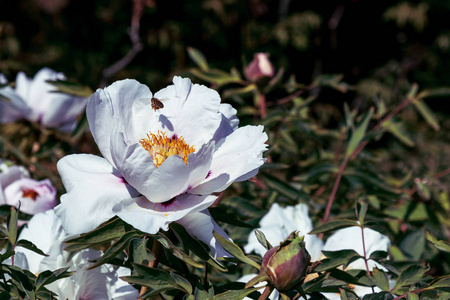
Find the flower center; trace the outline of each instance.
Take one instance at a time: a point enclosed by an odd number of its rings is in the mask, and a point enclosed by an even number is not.
[[[147,138],[143,138],[138,141],[148,152],[151,156],[156,167],[158,167],[170,156],[175,155],[179,155],[184,161],[187,166],[188,162],[187,160],[189,154],[195,151],[194,147],[189,145],[185,142],[183,137],[178,137],[175,135],[171,138],[165,136],[165,132],[158,131],[157,135],[152,133],[147,134]]]
[[[23,190],[23,194],[21,195],[25,198],[28,198],[33,200],[37,200],[36,199],[38,195],[37,192],[36,192],[33,190]]]

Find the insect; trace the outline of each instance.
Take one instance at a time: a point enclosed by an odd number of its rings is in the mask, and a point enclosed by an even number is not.
[[[151,105],[152,109],[156,112],[158,110],[163,108],[164,106],[164,104],[158,99],[154,97],[151,100]]]

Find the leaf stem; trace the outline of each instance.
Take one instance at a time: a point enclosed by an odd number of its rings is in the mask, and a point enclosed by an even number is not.
[[[149,262],[148,267],[152,268],[156,268],[157,267],[162,254],[162,247],[160,243],[156,240],[153,241],[152,252],[155,258],[154,260]],[[148,288],[149,287],[143,286],[142,285],[139,296],[141,296],[145,294],[147,292]],[[144,300],[144,298],[139,298],[139,300]]]

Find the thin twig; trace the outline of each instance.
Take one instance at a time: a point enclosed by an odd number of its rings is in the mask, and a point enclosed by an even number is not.
[[[127,52],[125,56],[115,63],[107,68],[103,72],[103,77],[100,86],[103,87],[107,85],[109,78],[127,66],[134,58],[143,48],[139,35],[140,24],[140,20],[143,14],[144,9],[144,5],[143,0],[133,0],[133,12],[129,34],[132,45],[131,49]]]
[[[335,181],[332,192],[331,192],[326,209],[324,216],[323,223],[326,223],[328,220],[332,205],[337,192],[338,187],[342,176],[348,160],[348,156],[345,156],[345,157],[339,168],[338,174]]]

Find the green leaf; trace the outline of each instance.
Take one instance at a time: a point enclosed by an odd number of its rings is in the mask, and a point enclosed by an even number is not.
[[[425,89],[420,93],[418,94],[417,98],[424,99],[422,98],[437,97],[446,97],[450,96],[450,88],[446,87],[444,87],[440,88]]]
[[[298,191],[287,183],[282,181],[279,179],[266,173],[264,173],[265,182],[267,186],[283,195],[292,200],[297,200],[299,197],[299,191]]]
[[[129,257],[132,258],[134,263],[141,264],[147,264],[155,260],[155,258],[152,252],[146,247],[148,239],[147,238],[143,238],[141,239],[132,239],[130,243],[130,248],[129,246],[130,252]]]
[[[49,80],[46,80],[46,82],[58,88],[58,92],[60,92],[80,97],[86,98],[90,97],[93,93],[93,91],[87,86],[83,86],[73,82],[64,81],[60,80],[53,81]],[[74,99],[74,101],[82,101],[82,99]]]
[[[419,300],[419,296],[417,294],[411,293],[407,293],[406,298],[408,300]]]
[[[338,251],[321,251],[327,258],[322,260],[318,266],[314,268],[314,272],[319,272],[327,270],[344,264],[344,269],[349,264],[357,259],[362,258],[356,251],[352,250],[340,250]]]
[[[349,142],[346,154],[347,157],[349,157],[361,142],[364,139],[365,135],[370,119],[371,120],[374,110],[372,106],[369,111],[362,120],[357,128],[352,131],[352,136]]]
[[[27,240],[22,239],[17,242],[16,247],[22,247],[32,251],[36,253],[45,256],[49,256],[46,254],[35,245],[31,242]]]
[[[17,232],[18,228],[17,227],[18,217],[18,213],[15,207],[11,207],[10,209],[10,213],[8,216],[7,220],[8,228],[7,227],[8,232],[7,233],[9,242],[13,245],[15,245],[17,238]]]
[[[222,272],[227,272],[227,268],[219,261],[214,258],[209,251],[207,251],[204,247],[198,240],[194,238],[187,232],[183,226],[177,223],[173,222],[170,226],[178,240],[181,242],[186,249],[191,251],[198,257],[212,266],[216,269]]]
[[[124,276],[119,278],[131,284],[136,284],[148,287],[150,288],[148,292],[140,297],[144,299],[163,292],[169,290],[180,290],[189,295],[192,291],[192,286],[185,280],[180,279],[180,276],[174,274],[161,269],[155,268],[151,268],[147,266],[132,263],[134,271],[139,275],[129,276]],[[185,289],[185,286],[188,286],[188,290]],[[183,285],[179,285],[180,282]]]
[[[369,259],[376,260],[376,261],[381,260],[383,260],[387,258],[388,254],[388,252],[380,250],[378,250],[371,253]]]
[[[237,259],[258,269],[259,270],[261,266],[249,258],[245,256],[244,252],[241,249],[241,248],[232,242],[223,237],[219,234],[214,231],[213,230],[213,235],[216,239],[219,244],[229,253],[235,257]]]
[[[433,235],[430,232],[426,231],[425,236],[425,238],[429,241],[437,248],[442,251],[449,253],[450,251],[450,243],[446,241],[440,240],[439,240]]]
[[[216,84],[219,87],[226,84],[233,83],[242,83],[242,79],[236,74],[229,74],[223,71],[215,69],[210,69],[206,71],[204,71],[197,69],[190,69],[189,72],[193,75],[207,82]]]
[[[72,272],[66,271],[70,268],[68,267],[64,267],[66,268],[61,268],[54,271],[49,271],[49,270],[41,272],[36,279],[35,283],[36,287],[36,291],[40,289],[44,286],[52,283],[60,279],[65,278],[72,276],[75,272],[73,270]]]
[[[425,267],[424,267],[417,265],[412,265],[401,272],[398,278],[394,288],[392,291],[395,294],[397,294],[399,289],[400,289],[404,286],[408,286],[417,282],[421,281],[424,275],[430,268],[429,266]]]
[[[152,235],[163,247],[167,249],[169,253],[173,254],[176,257],[188,264],[194,267],[199,268],[204,268],[203,264],[200,263],[196,261],[188,255],[183,252],[176,247],[163,233],[159,232],[155,235]]]
[[[173,280],[178,286],[182,287],[184,291],[188,294],[192,294],[193,290],[192,286],[189,281],[181,276],[176,274],[172,272],[170,272],[170,275]]]
[[[108,262],[112,259],[114,258],[126,248],[129,244],[132,239],[141,237],[142,233],[136,230],[134,230],[124,234],[123,236],[108,248],[105,252],[94,264],[90,266],[87,270],[93,269],[103,264]]]
[[[9,270],[12,279],[19,283],[19,286],[17,286],[19,289],[26,293],[30,292],[34,289],[34,285],[32,281],[30,279],[25,273],[25,271],[20,268],[16,266],[10,265],[4,265],[2,266],[8,270]]]
[[[223,222],[223,223],[246,228],[255,228],[255,227],[251,225],[241,221],[237,219],[236,214],[227,213],[222,207],[209,207],[208,210],[215,221]]]
[[[11,250],[7,250],[3,253],[0,253],[0,263],[3,263],[3,261],[9,258],[15,254],[15,251]]]
[[[257,275],[251,279],[246,283],[245,288],[253,287],[254,286],[259,283],[263,281],[269,281],[269,279],[268,275],[264,274],[259,274]]]
[[[409,137],[402,123],[391,121],[393,120],[388,120],[382,124],[382,127],[399,139],[401,142],[410,147],[413,147],[415,144],[413,140]]]
[[[187,47],[187,51],[189,56],[196,64],[201,70],[205,71],[209,70],[209,67],[207,61],[205,57],[199,50],[192,47]]]
[[[363,300],[390,300],[394,299],[394,297],[391,293],[383,291],[375,294],[364,295]]]
[[[417,99],[411,103],[416,107],[416,108],[425,120],[431,127],[437,131],[441,128],[440,127],[436,117],[429,107],[427,106],[425,102],[420,99]]]
[[[314,234],[325,233],[330,231],[344,228],[354,226],[359,226],[358,222],[348,219],[340,219],[342,220],[331,221],[317,227],[312,230],[309,234]]]
[[[341,300],[348,300],[348,298],[344,289],[340,288],[339,288]]]
[[[400,248],[405,255],[410,259],[416,261],[420,260],[425,249],[425,238],[424,231],[423,229],[419,229],[410,233],[404,238],[400,244]]]
[[[347,283],[344,281],[332,278],[328,278],[325,274],[325,276],[320,276],[310,281],[306,282],[302,285],[303,290],[306,292],[339,292],[338,288],[346,285]]]
[[[264,248],[268,250],[272,248],[273,247],[270,243],[266,238],[263,232],[257,229],[256,229],[254,233],[256,236],[258,241]]]
[[[244,87],[234,88],[226,89],[223,93],[222,98],[224,99],[233,97],[238,96],[243,96],[247,94],[251,93],[257,90],[257,88],[256,84],[250,84]]]
[[[389,291],[389,280],[385,272],[384,272],[376,267],[375,267],[372,272],[373,279],[375,283],[381,290],[385,291]]]
[[[364,202],[360,202],[360,209],[358,214],[359,222],[360,224],[364,224],[364,222],[368,207],[368,204]]]
[[[448,275],[446,276],[444,276],[436,278],[433,281],[430,285],[429,288],[431,288],[445,291],[450,292],[450,276]]]
[[[83,234],[78,237],[69,239],[63,242],[67,245],[64,250],[71,252],[80,250],[91,247],[92,245],[101,244],[122,237],[126,232],[131,230],[132,227],[117,217],[115,217],[98,226],[97,228],[90,232]]]
[[[212,299],[213,300],[230,300],[228,299],[239,300],[244,299],[246,296],[259,289],[260,288],[250,288],[252,289],[234,290],[230,290],[220,294],[215,295]]]

